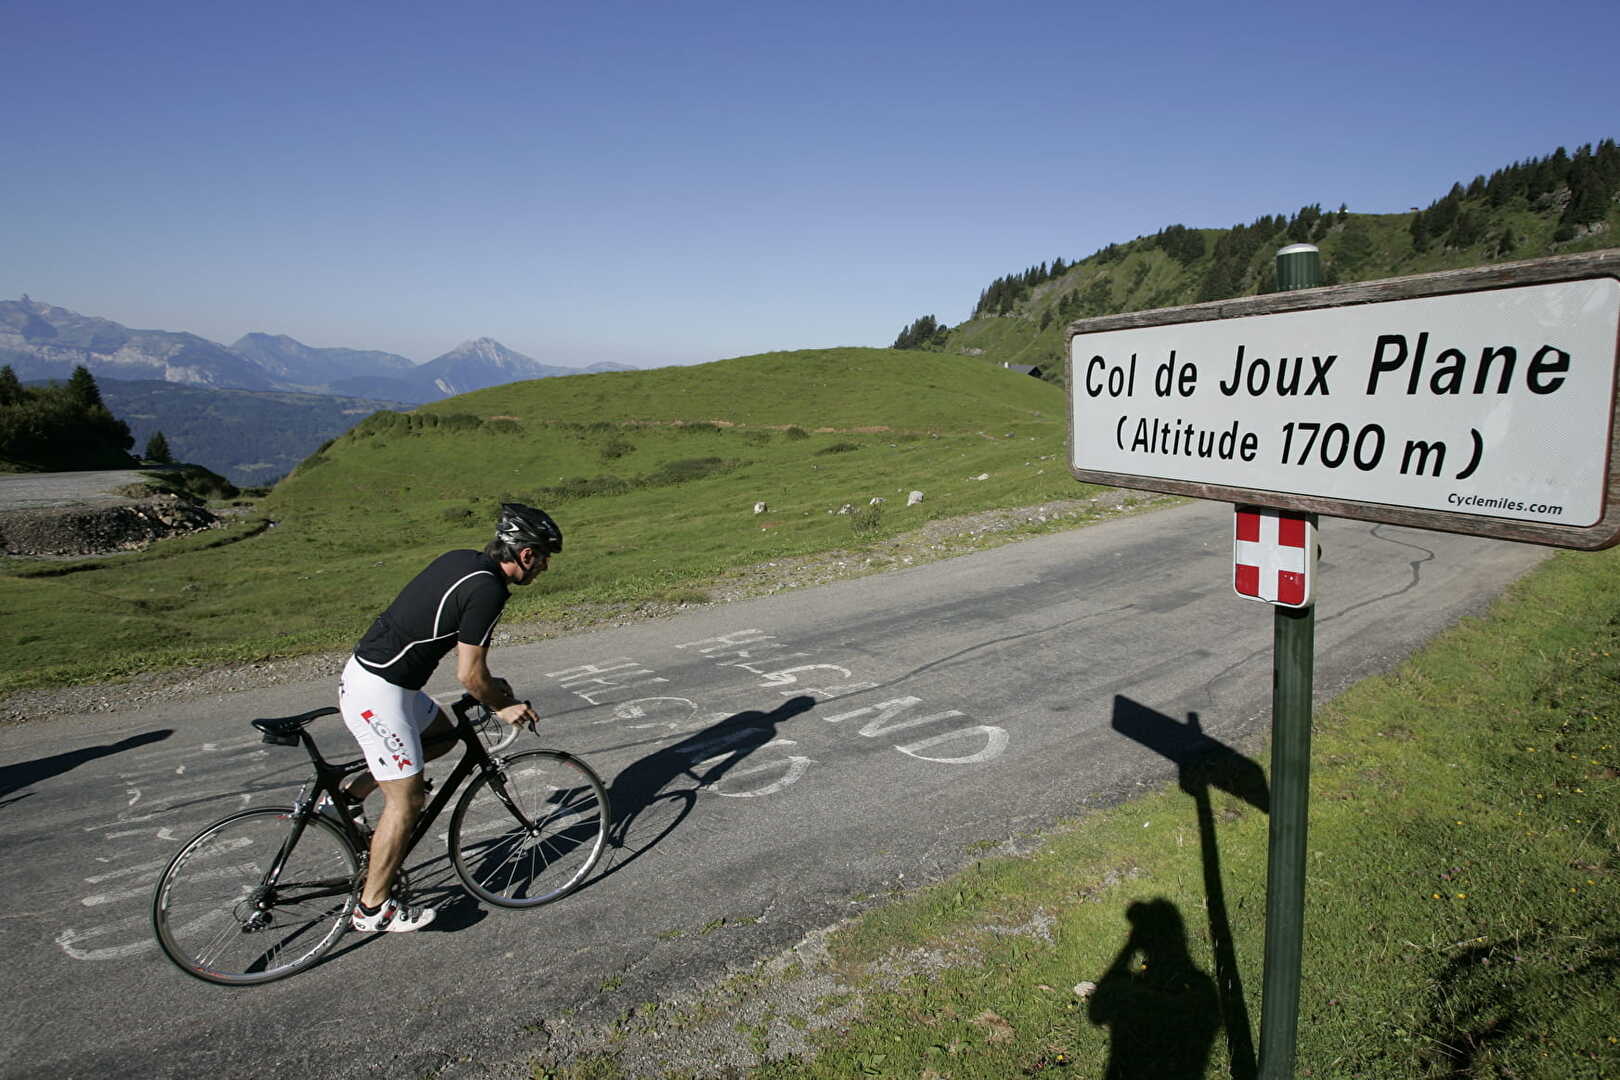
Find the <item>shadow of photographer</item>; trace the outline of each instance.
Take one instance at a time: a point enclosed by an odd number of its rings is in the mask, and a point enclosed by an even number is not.
[[[636,761],[619,772],[608,787],[615,820],[609,838],[620,855],[602,877],[618,871],[667,837],[688,815],[700,791],[713,787],[756,751],[776,740],[778,726],[816,706],[815,698],[799,695],[766,712],[751,710],[737,713],[695,732]],[[670,803],[668,817],[656,813],[660,803]]]
[[[1089,1001],[1088,1017],[1093,1024],[1110,1027],[1110,1052],[1104,1080],[1202,1080],[1221,1019],[1216,982],[1196,966],[1188,950],[1184,924],[1178,909],[1164,897],[1150,901],[1131,903],[1126,913],[1131,929],[1124,945],[1099,981]]]
[[[1195,800],[1212,949],[1215,969],[1209,1013],[1225,1029],[1233,1080],[1252,1080],[1259,1074],[1252,1027],[1236,956],[1221,871],[1211,790],[1219,790],[1265,813],[1270,813],[1269,789],[1264,771],[1256,762],[1203,732],[1198,714],[1189,712],[1186,724],[1123,696],[1115,696],[1112,728],[1173,762],[1179,769],[1179,787]],[[1112,1061],[1123,1047],[1116,1025],[1112,1044],[1114,1048],[1108,1078],[1150,1074],[1161,1077],[1200,1076],[1204,1073],[1115,1071]],[[1168,913],[1154,909],[1160,947],[1174,954]],[[1154,1032],[1138,1031],[1143,1037],[1163,1039],[1162,1017],[1149,1017]],[[1177,929],[1181,918],[1168,901],[1154,901],[1171,909]],[[1199,1030],[1196,1018],[1188,1018],[1188,1032]],[[1123,1026],[1134,1031],[1138,1026],[1127,1017]],[[1212,1041],[1216,1028],[1211,1026],[1207,1038]],[[1181,953],[1187,951],[1182,930]],[[1208,1044],[1202,1055],[1207,1060]]]

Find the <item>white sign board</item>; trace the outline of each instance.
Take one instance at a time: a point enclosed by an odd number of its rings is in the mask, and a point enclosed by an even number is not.
[[[1480,519],[1433,526],[1497,536],[1492,521],[1506,520],[1585,530],[1601,523],[1606,513],[1620,320],[1620,280],[1608,276],[1340,306],[1088,332],[1078,323],[1070,340],[1072,416],[1071,465],[1077,476],[1130,486],[1128,478],[1167,481],[1162,490],[1214,488],[1238,501],[1332,511],[1331,503],[1364,504],[1352,516],[1377,518],[1378,506]]]

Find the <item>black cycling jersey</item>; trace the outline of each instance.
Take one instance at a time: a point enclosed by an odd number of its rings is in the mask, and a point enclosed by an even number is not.
[[[421,690],[441,660],[459,642],[486,647],[510,592],[499,564],[477,550],[454,550],[439,557],[406,586],[385,612],[378,616],[354,650],[356,658],[370,670],[390,683],[412,690]]]

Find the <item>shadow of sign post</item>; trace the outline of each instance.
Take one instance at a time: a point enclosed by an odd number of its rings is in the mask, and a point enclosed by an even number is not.
[[[1195,800],[1215,971],[1216,997],[1225,1030],[1234,1080],[1252,1080],[1258,1073],[1253,1036],[1234,947],[1220,866],[1210,789],[1221,791],[1265,813],[1270,813],[1270,795],[1264,772],[1258,764],[1202,731],[1198,714],[1190,713],[1184,723],[1123,696],[1115,696],[1112,728],[1177,765],[1180,788]]]

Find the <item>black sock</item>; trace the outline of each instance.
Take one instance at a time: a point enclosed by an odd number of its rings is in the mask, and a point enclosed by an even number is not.
[[[365,916],[374,916],[380,912],[382,905],[380,904],[374,907],[366,905],[363,901],[357,901],[357,908],[360,913]]]

